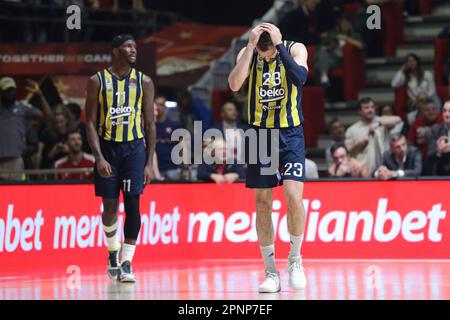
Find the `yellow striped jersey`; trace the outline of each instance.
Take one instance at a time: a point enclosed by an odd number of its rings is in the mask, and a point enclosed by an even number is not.
[[[255,49],[250,68],[249,76],[248,99],[248,122],[252,125],[264,128],[281,128],[294,127],[299,125],[303,122],[303,118],[301,110],[301,88],[292,83],[286,76],[286,71],[279,54],[273,61],[269,63],[259,56]],[[294,43],[293,41],[283,41],[289,53]]]
[[[132,68],[128,75],[121,79],[117,78],[107,68],[97,73],[101,83],[98,99],[98,133],[104,140],[118,142],[127,142],[143,138],[144,134],[142,115],[143,85],[143,73]]]

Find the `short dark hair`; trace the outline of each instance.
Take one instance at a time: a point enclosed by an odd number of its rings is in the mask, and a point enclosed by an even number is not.
[[[390,135],[390,143],[395,142],[403,138],[407,139],[406,138],[405,135],[404,135],[401,133],[395,133]]]
[[[388,104],[384,104],[384,105],[378,107],[377,112],[378,116],[382,116],[383,110],[384,108],[388,107],[392,110],[392,114],[395,115],[396,115],[396,113],[395,109],[392,105]]]
[[[329,133],[331,128],[335,123],[340,122],[342,122],[336,117],[334,118],[330,121],[328,122],[327,129]]]
[[[343,142],[338,142],[334,144],[333,144],[330,149],[330,152],[332,156],[333,154],[336,150],[340,148],[344,148],[347,154],[348,154],[348,150],[346,146]]]
[[[158,94],[155,94],[154,99],[155,100],[159,98],[163,98],[163,99],[167,100],[167,97],[164,95],[160,93],[156,93]]]
[[[267,31],[263,31],[260,36],[257,44],[257,48],[264,52],[270,49],[273,45],[273,43],[270,35]]]
[[[75,134],[79,134],[82,138],[81,133],[79,129],[73,129],[71,130],[67,133],[67,136],[66,141],[68,141],[71,135]]]
[[[358,109],[360,110],[362,109],[362,105],[365,104],[375,101],[370,97],[364,97],[362,98],[358,101]]]
[[[437,107],[436,103],[435,102],[432,98],[427,98],[425,102],[425,105],[432,104],[436,107]]]

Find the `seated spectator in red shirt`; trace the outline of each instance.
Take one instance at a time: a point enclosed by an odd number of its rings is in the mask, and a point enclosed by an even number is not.
[[[69,133],[66,143],[68,151],[68,155],[56,161],[54,165],[55,169],[62,169],[85,168],[93,168],[95,163],[94,156],[86,153],[82,152],[82,139],[81,135],[78,131],[74,131]],[[69,180],[93,180],[93,172],[86,172],[84,173],[66,173],[58,174],[58,179]]]
[[[197,170],[197,179],[207,182],[216,182],[217,184],[226,183],[231,183],[244,178],[244,170],[243,165],[236,164],[233,153],[232,151],[227,152],[226,144],[224,140],[216,139],[208,145],[205,149],[204,155],[208,156],[212,161],[207,162],[214,162],[210,165],[205,161],[201,164],[199,166]],[[227,155],[231,155],[231,159],[227,160]]]
[[[432,168],[432,164],[427,160],[429,142],[431,135],[431,129],[435,124],[439,124],[443,122],[442,113],[439,113],[438,106],[436,106],[433,100],[429,99],[422,108],[421,113],[412,125],[408,132],[407,138],[409,143],[415,145],[421,150],[422,154],[422,158],[425,160],[423,166],[423,175],[427,175],[431,174]]]

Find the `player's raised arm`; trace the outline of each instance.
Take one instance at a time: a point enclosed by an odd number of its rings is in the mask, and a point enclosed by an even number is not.
[[[100,88],[100,83],[97,75],[93,75],[88,81],[87,86],[87,94],[85,106],[86,116],[86,128],[88,141],[93,154],[95,158],[96,164],[99,174],[103,177],[107,177],[112,174],[112,170],[110,165],[104,158],[101,151],[98,133],[97,134],[98,100],[98,95]]]
[[[297,43],[293,45],[291,49],[291,53],[289,53],[287,49],[284,45],[282,40],[282,36],[279,29],[275,25],[268,23],[264,23],[261,25],[261,29],[269,33],[271,37],[272,41],[274,45],[277,49],[279,53],[281,59],[284,65],[286,70],[286,77],[296,85],[302,85],[306,82],[308,74],[307,59],[307,53],[306,48],[303,44]]]
[[[145,127],[145,135],[147,150],[147,162],[144,171],[144,184],[147,185],[153,178],[153,156],[155,148],[156,132],[154,120],[154,86],[153,82],[149,76],[143,75],[143,112]]]
[[[255,28],[250,31],[248,44],[239,53],[237,57],[237,62],[235,66],[231,72],[228,79],[230,89],[233,91],[239,91],[249,74],[249,70],[253,55],[255,49],[258,42],[260,36],[263,31],[260,26],[256,26]]]

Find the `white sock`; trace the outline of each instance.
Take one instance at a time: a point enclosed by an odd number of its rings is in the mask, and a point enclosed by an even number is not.
[[[118,220],[111,226],[107,226],[103,224],[103,229],[105,233],[107,245],[108,247],[108,251],[115,251],[120,249],[120,245],[119,240],[117,228],[118,226]],[[111,237],[106,236],[106,233],[111,233],[114,232],[116,233]]]
[[[135,251],[136,245],[133,245],[125,243],[122,246],[122,263],[126,261],[132,262]]]
[[[292,260],[299,257],[300,255],[301,248],[303,237],[301,236],[296,236],[290,235],[290,248],[289,257],[288,255],[289,260]]]
[[[265,271],[272,273],[277,273],[276,267],[275,264],[275,259],[274,244],[264,247],[260,247],[261,251],[264,261],[265,267]]]

